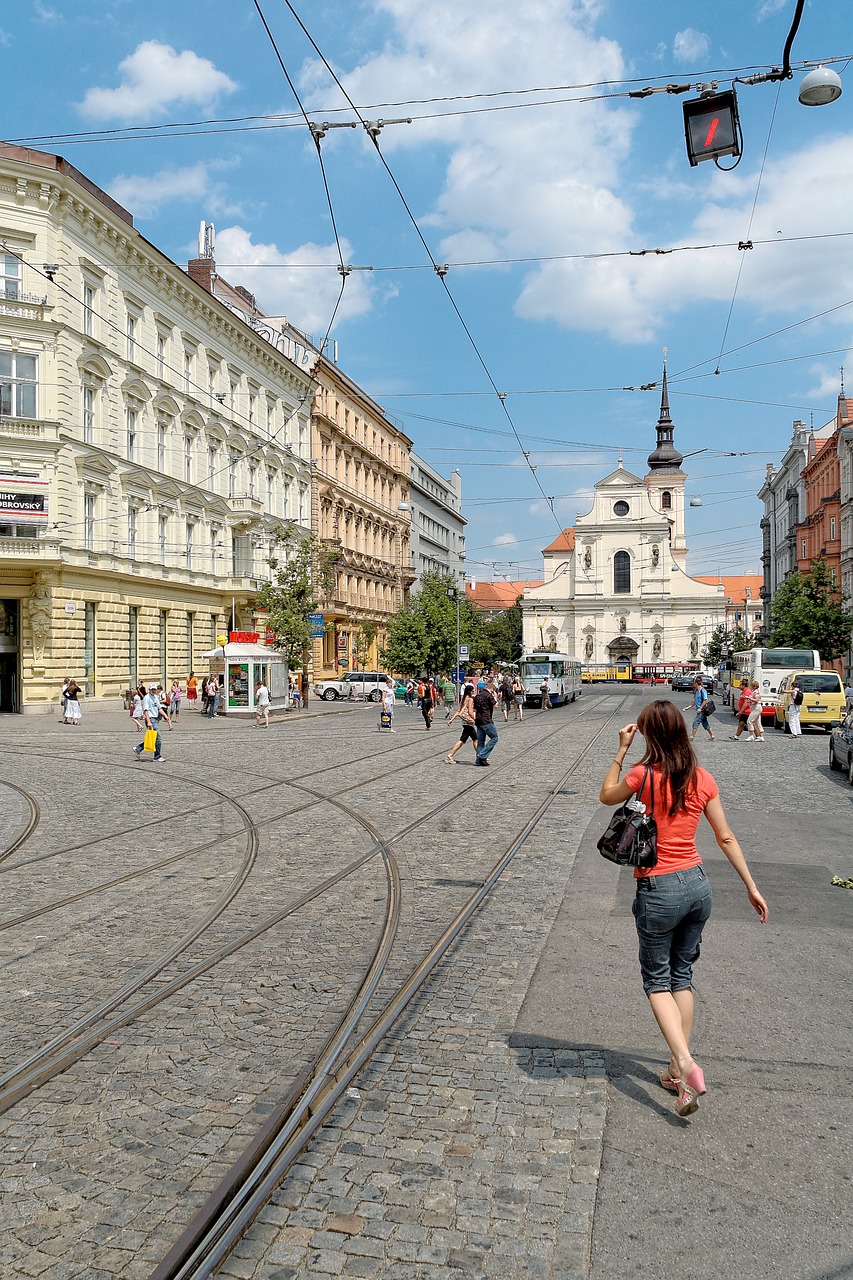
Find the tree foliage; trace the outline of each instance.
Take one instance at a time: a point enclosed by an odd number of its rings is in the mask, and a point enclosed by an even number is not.
[[[769,629],[772,645],[819,650],[822,659],[833,660],[844,655],[850,647],[853,624],[853,612],[844,608],[840,591],[835,584],[825,558],[821,556],[814,561],[810,570],[805,574],[796,571],[788,576],[779,589],[772,604]]]
[[[724,624],[719,624],[714,630],[707,644],[701,652],[702,661],[706,666],[713,667],[719,666],[723,658],[723,650],[727,649],[729,654],[736,652],[748,650],[754,647],[755,639],[741,628],[727,629]]]
[[[515,603],[493,617],[482,621],[479,639],[478,661],[486,665],[501,664],[511,664],[517,662],[523,650],[523,616],[520,602],[522,598],[520,594]]]
[[[420,589],[411,598],[408,607],[398,611],[389,624],[387,644],[381,650],[382,661],[388,669],[400,674],[415,675],[425,672],[431,675],[452,670],[455,665],[456,645],[457,601],[447,594],[457,588],[451,573],[434,570],[423,574]],[[477,656],[484,645],[482,640],[484,620],[460,589],[459,596],[459,641],[470,646],[472,660],[483,660]]]
[[[283,656],[290,669],[302,666],[303,655],[311,641],[311,628],[307,616],[318,608],[318,596],[326,596],[333,585],[337,553],[326,550],[313,535],[300,536],[291,525],[280,529],[274,539],[274,552],[268,560],[272,578],[258,593],[255,607],[266,612],[269,626],[275,637],[271,643]]]

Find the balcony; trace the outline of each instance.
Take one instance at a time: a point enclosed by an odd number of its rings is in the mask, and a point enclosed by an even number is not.
[[[259,516],[263,514],[264,510],[264,502],[259,498],[247,496],[229,497],[228,502],[232,514],[244,516]]]
[[[41,420],[7,416],[2,416],[0,420],[0,437],[39,442],[54,445],[58,445],[58,422],[50,420]]]
[[[48,296],[35,295],[27,293],[20,293],[17,298],[0,296],[0,316],[13,317],[18,319],[40,321],[44,320],[44,311],[48,304]]]
[[[9,537],[0,537],[0,561],[11,560],[20,561],[25,560],[56,563],[62,563],[61,539],[54,537],[35,537],[31,538]]]

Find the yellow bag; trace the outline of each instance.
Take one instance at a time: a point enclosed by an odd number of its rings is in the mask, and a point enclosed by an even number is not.
[[[153,729],[148,729],[145,733],[143,743],[143,751],[152,753],[156,751],[157,731]]]

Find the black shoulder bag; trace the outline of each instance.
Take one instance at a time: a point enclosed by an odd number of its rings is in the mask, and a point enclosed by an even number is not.
[[[615,811],[604,833],[597,843],[598,850],[603,857],[621,866],[630,866],[648,869],[655,867],[657,860],[656,840],[657,836],[657,825],[654,816],[653,770],[647,765],[639,791]],[[650,803],[649,812],[643,812],[639,807],[647,779],[649,783]]]

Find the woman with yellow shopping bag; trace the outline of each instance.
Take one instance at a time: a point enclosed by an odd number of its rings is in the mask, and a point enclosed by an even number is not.
[[[140,691],[144,694],[142,708],[144,717],[145,731],[143,742],[133,748],[137,761],[141,758],[142,751],[154,753],[153,757],[155,761],[161,761],[161,738],[159,730],[160,706],[159,695],[155,692],[146,692],[143,687]]]

